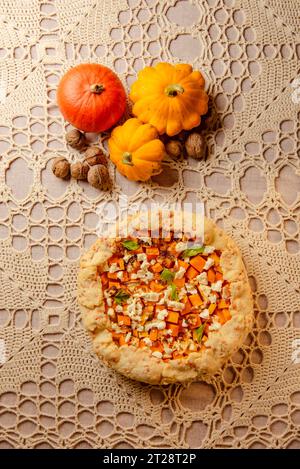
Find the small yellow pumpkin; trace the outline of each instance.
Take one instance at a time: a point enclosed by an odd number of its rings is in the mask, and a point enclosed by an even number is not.
[[[133,83],[130,93],[130,98],[134,104],[133,109],[133,114],[143,122],[151,124],[158,129],[159,134],[167,133],[170,136],[174,136],[182,130],[189,130],[199,125],[201,120],[201,115],[207,114],[208,106],[208,96],[204,89],[205,80],[199,71],[193,71],[192,65],[184,64],[172,65],[168,63],[159,63],[153,67],[147,67],[139,72],[137,81]]]
[[[165,148],[163,142],[158,139],[158,133],[155,127],[149,124],[144,124],[136,118],[131,118],[122,125],[115,128],[112,132],[108,142],[110,158],[117,167],[121,174],[134,181],[146,181],[152,176],[161,172],[161,162],[165,154]]]

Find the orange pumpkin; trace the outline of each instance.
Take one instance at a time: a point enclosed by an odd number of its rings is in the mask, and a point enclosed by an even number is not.
[[[126,106],[126,94],[123,85],[115,73],[105,66],[98,64],[81,64],[70,69],[62,78],[59,84],[57,92],[57,99],[58,105],[65,119],[78,129],[88,132],[101,132],[107,130],[117,123],[124,113]]]

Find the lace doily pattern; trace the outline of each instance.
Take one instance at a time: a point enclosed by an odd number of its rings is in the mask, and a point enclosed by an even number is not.
[[[31,0],[10,2],[0,0],[0,374],[0,448],[141,448],[225,448],[300,448],[300,342],[299,281],[300,259],[299,219],[300,206],[299,125],[300,120],[298,3],[294,0],[204,0],[103,0]],[[105,201],[117,201],[121,194],[127,194],[129,202],[201,200],[205,202],[206,212],[229,232],[241,248],[250,277],[255,301],[256,324],[244,345],[209,383],[198,382],[185,386],[156,387],[132,382],[106,368],[93,354],[90,342],[81,325],[76,298],[76,278],[79,255],[96,239],[97,207]],[[65,145],[64,134],[67,127],[56,106],[55,92],[60,76],[72,65],[87,61],[102,63],[115,69],[128,89],[141,67],[161,61],[188,62],[205,73],[210,101],[210,113],[202,128],[208,143],[208,155],[205,161],[185,159],[165,161],[163,173],[145,185],[127,181],[110,166],[114,187],[110,192],[100,192],[83,182],[57,180],[51,173],[51,162],[58,153],[75,161],[79,156]],[[107,135],[88,136],[106,147]]]

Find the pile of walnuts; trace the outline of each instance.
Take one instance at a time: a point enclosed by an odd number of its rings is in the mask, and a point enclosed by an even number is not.
[[[206,148],[206,144],[205,139],[202,134],[196,131],[189,132],[183,131],[176,136],[165,143],[166,152],[170,156],[174,158],[179,158],[183,154],[197,160],[205,159]]]
[[[52,170],[55,176],[63,179],[67,179],[71,177],[78,180],[87,180],[93,187],[104,190],[108,189],[110,185],[110,179],[107,164],[107,159],[100,148],[96,146],[88,146],[88,144],[84,134],[75,128],[66,133],[66,140],[69,146],[81,152],[84,152],[83,160],[72,164],[64,157],[60,156],[54,159],[52,167]]]

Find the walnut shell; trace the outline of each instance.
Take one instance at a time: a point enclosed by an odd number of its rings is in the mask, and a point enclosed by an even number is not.
[[[66,133],[66,140],[68,144],[68,145],[77,150],[81,151],[85,150],[87,146],[87,142],[84,133],[83,133],[76,129],[72,129]]]
[[[87,177],[88,182],[94,187],[100,189],[104,190],[108,189],[110,185],[110,181],[109,174],[107,167],[101,164],[96,164],[98,165],[91,166],[89,169]]]
[[[92,166],[96,164],[100,164],[107,165],[107,160],[105,156],[100,148],[96,146],[91,146],[85,151],[84,158],[84,164],[87,164],[88,166]]]
[[[71,177],[78,180],[85,180],[87,179],[87,175],[89,170],[89,166],[81,162],[78,162],[71,164]]]
[[[61,156],[55,158],[52,164],[52,170],[55,176],[62,179],[66,179],[69,178],[70,174],[70,164],[66,158]]]
[[[165,145],[166,151],[171,157],[177,158],[181,156],[183,150],[183,146],[181,142],[177,140],[171,140]]]
[[[188,156],[189,156],[195,159],[201,159],[205,157],[206,149],[206,143],[204,137],[200,134],[196,132],[192,132],[187,138],[185,144],[185,148]]]

